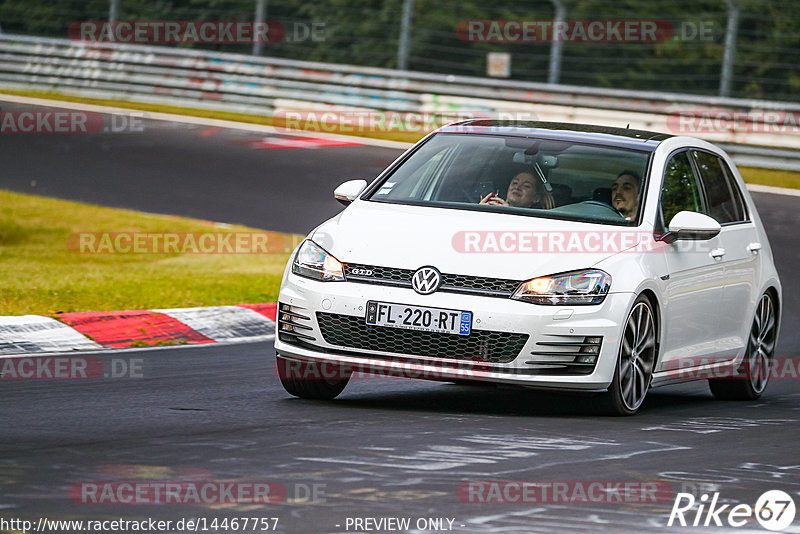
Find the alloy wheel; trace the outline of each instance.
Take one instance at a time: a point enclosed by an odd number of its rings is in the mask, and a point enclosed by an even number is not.
[[[775,315],[771,298],[765,293],[759,302],[749,336],[747,364],[749,368],[748,376],[753,390],[760,395],[766,387],[769,380],[770,362],[774,351],[776,326]]]
[[[623,335],[618,362],[618,371],[621,399],[628,410],[635,411],[641,406],[649,387],[656,353],[655,324],[650,306],[645,301],[640,301],[633,308],[628,318]]]

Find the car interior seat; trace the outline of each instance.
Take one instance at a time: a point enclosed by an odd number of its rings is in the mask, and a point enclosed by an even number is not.
[[[555,206],[560,206],[572,203],[572,188],[568,185],[565,184],[551,183],[552,187],[552,195],[554,202]]]
[[[599,201],[609,205],[613,204],[612,203],[612,199],[611,188],[600,187],[602,188],[596,188],[593,193],[593,200]]]

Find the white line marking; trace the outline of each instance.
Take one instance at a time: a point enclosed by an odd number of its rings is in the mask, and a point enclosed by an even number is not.
[[[758,184],[746,184],[748,190],[752,192],[764,193],[777,194],[791,196],[800,196],[800,189],[795,189],[778,187],[762,185]]]

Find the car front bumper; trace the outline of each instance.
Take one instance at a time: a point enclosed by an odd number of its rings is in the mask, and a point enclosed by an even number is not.
[[[531,387],[599,391],[605,390],[613,379],[623,321],[633,300],[633,293],[610,293],[601,304],[584,306],[558,306],[538,305],[509,299],[440,292],[421,296],[409,288],[349,282],[322,282],[300,277],[288,272],[280,292],[275,344],[276,352],[290,361],[301,362],[307,361],[346,368],[370,374],[439,380],[473,380]],[[515,357],[509,361],[492,361],[491,345],[486,347],[487,354],[460,354],[456,357],[426,354],[425,344],[398,345],[394,350],[376,345],[377,350],[361,345],[330,343],[332,326],[320,325],[324,315],[347,319],[349,324],[357,324],[377,336],[386,327],[365,327],[367,301],[375,301],[467,311],[473,312],[472,332],[483,331],[493,335],[524,334],[528,337]],[[595,365],[565,366],[550,363],[574,359],[587,339],[593,341],[602,338],[596,350]],[[299,337],[286,333],[283,318],[297,327],[292,327]],[[414,331],[403,330],[405,339],[413,339]]]

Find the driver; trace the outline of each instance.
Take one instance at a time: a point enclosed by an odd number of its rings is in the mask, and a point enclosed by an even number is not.
[[[481,198],[480,203],[484,204],[543,209],[551,209],[554,205],[552,196],[544,190],[541,181],[537,179],[534,175],[528,172],[519,172],[510,182],[507,193],[507,201],[492,192]]]
[[[624,216],[626,220],[632,220],[636,218],[637,214],[639,199],[640,178],[637,173],[629,170],[624,170],[616,178],[612,186],[612,206],[620,212]]]

